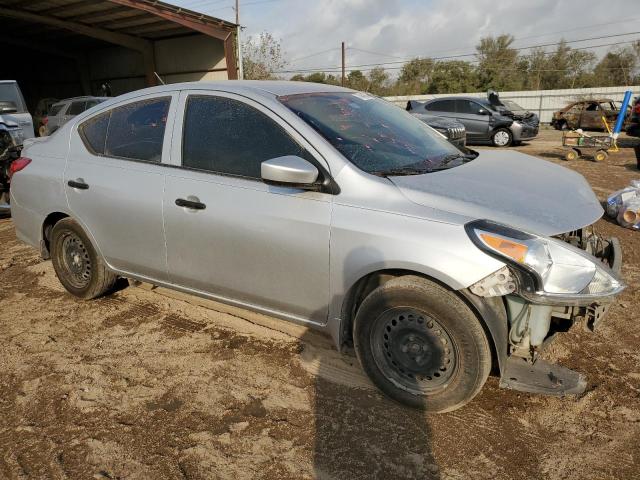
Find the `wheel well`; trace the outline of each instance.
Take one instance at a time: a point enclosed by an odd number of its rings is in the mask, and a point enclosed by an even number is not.
[[[388,282],[390,280],[401,276],[408,275],[419,276],[439,284],[449,289],[449,287],[437,280],[424,274],[410,270],[396,269],[390,269],[373,272],[366,275],[357,281],[349,291],[343,306],[342,319],[343,317],[342,334],[343,343],[350,345],[352,344],[352,332],[353,322],[356,313],[361,303],[372,291]]]
[[[45,219],[42,229],[42,236],[41,251],[42,257],[46,259],[50,257],[50,248],[51,232],[55,224],[59,221],[63,219],[68,217],[68,215],[64,213],[60,212],[53,212],[48,215]]]
[[[363,277],[355,283],[348,293],[344,304],[342,316],[342,344],[353,347],[353,320],[362,301],[374,290],[392,279],[406,275],[418,276],[451,290],[449,286],[438,280],[422,273],[409,270],[393,269],[373,272]],[[501,363],[498,354],[498,347],[491,328],[478,305],[474,305],[465,294],[454,290],[453,292],[473,311],[484,329],[491,349],[493,369],[499,368]],[[484,310],[500,310],[505,308],[500,299],[480,299]],[[493,300],[501,305],[485,304],[481,300]]]

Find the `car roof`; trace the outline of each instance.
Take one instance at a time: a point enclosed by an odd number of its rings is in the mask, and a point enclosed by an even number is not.
[[[98,100],[102,100],[104,101],[110,98],[110,97],[85,96],[77,96],[79,97],[74,97],[63,99],[57,101],[56,104],[69,102],[73,101],[90,100],[96,99]]]
[[[249,80],[226,80],[224,81],[205,81],[176,83],[152,87],[122,95],[122,98],[139,96],[141,94],[157,94],[179,90],[195,89],[198,90],[218,90],[232,93],[245,94],[283,96],[289,95],[313,93],[344,92],[354,92],[354,90],[334,85],[297,81],[271,81]]]
[[[17,83],[17,81],[15,80],[0,80],[1,85],[2,84],[9,83]]]

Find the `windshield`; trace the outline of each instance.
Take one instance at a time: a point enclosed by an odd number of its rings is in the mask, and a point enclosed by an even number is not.
[[[280,101],[323,136],[344,156],[358,168],[369,173],[382,176],[393,175],[410,175],[426,173],[456,166],[473,158],[464,154],[441,136],[412,115],[388,102],[373,96],[360,92],[332,92],[301,94],[279,97]]]
[[[504,105],[510,110],[513,112],[518,111],[523,111],[526,110],[515,102],[510,100],[501,100]]]

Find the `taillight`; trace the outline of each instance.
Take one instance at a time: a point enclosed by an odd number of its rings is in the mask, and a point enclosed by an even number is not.
[[[23,170],[27,165],[31,163],[32,159],[25,157],[20,157],[13,161],[10,165],[8,170],[8,174],[9,180],[17,172]]]
[[[634,110],[636,114],[640,114],[640,103],[637,103],[634,108]]]

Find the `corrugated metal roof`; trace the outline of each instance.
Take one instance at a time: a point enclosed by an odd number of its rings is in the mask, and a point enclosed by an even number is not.
[[[236,25],[226,21],[155,0],[0,0],[0,42],[27,44],[31,43],[64,48],[86,49],[108,43],[103,36],[93,37],[68,27],[77,26],[94,29],[103,32],[129,36],[135,39],[148,40],[152,41],[192,34],[196,31],[214,36],[221,39],[236,29]]]

